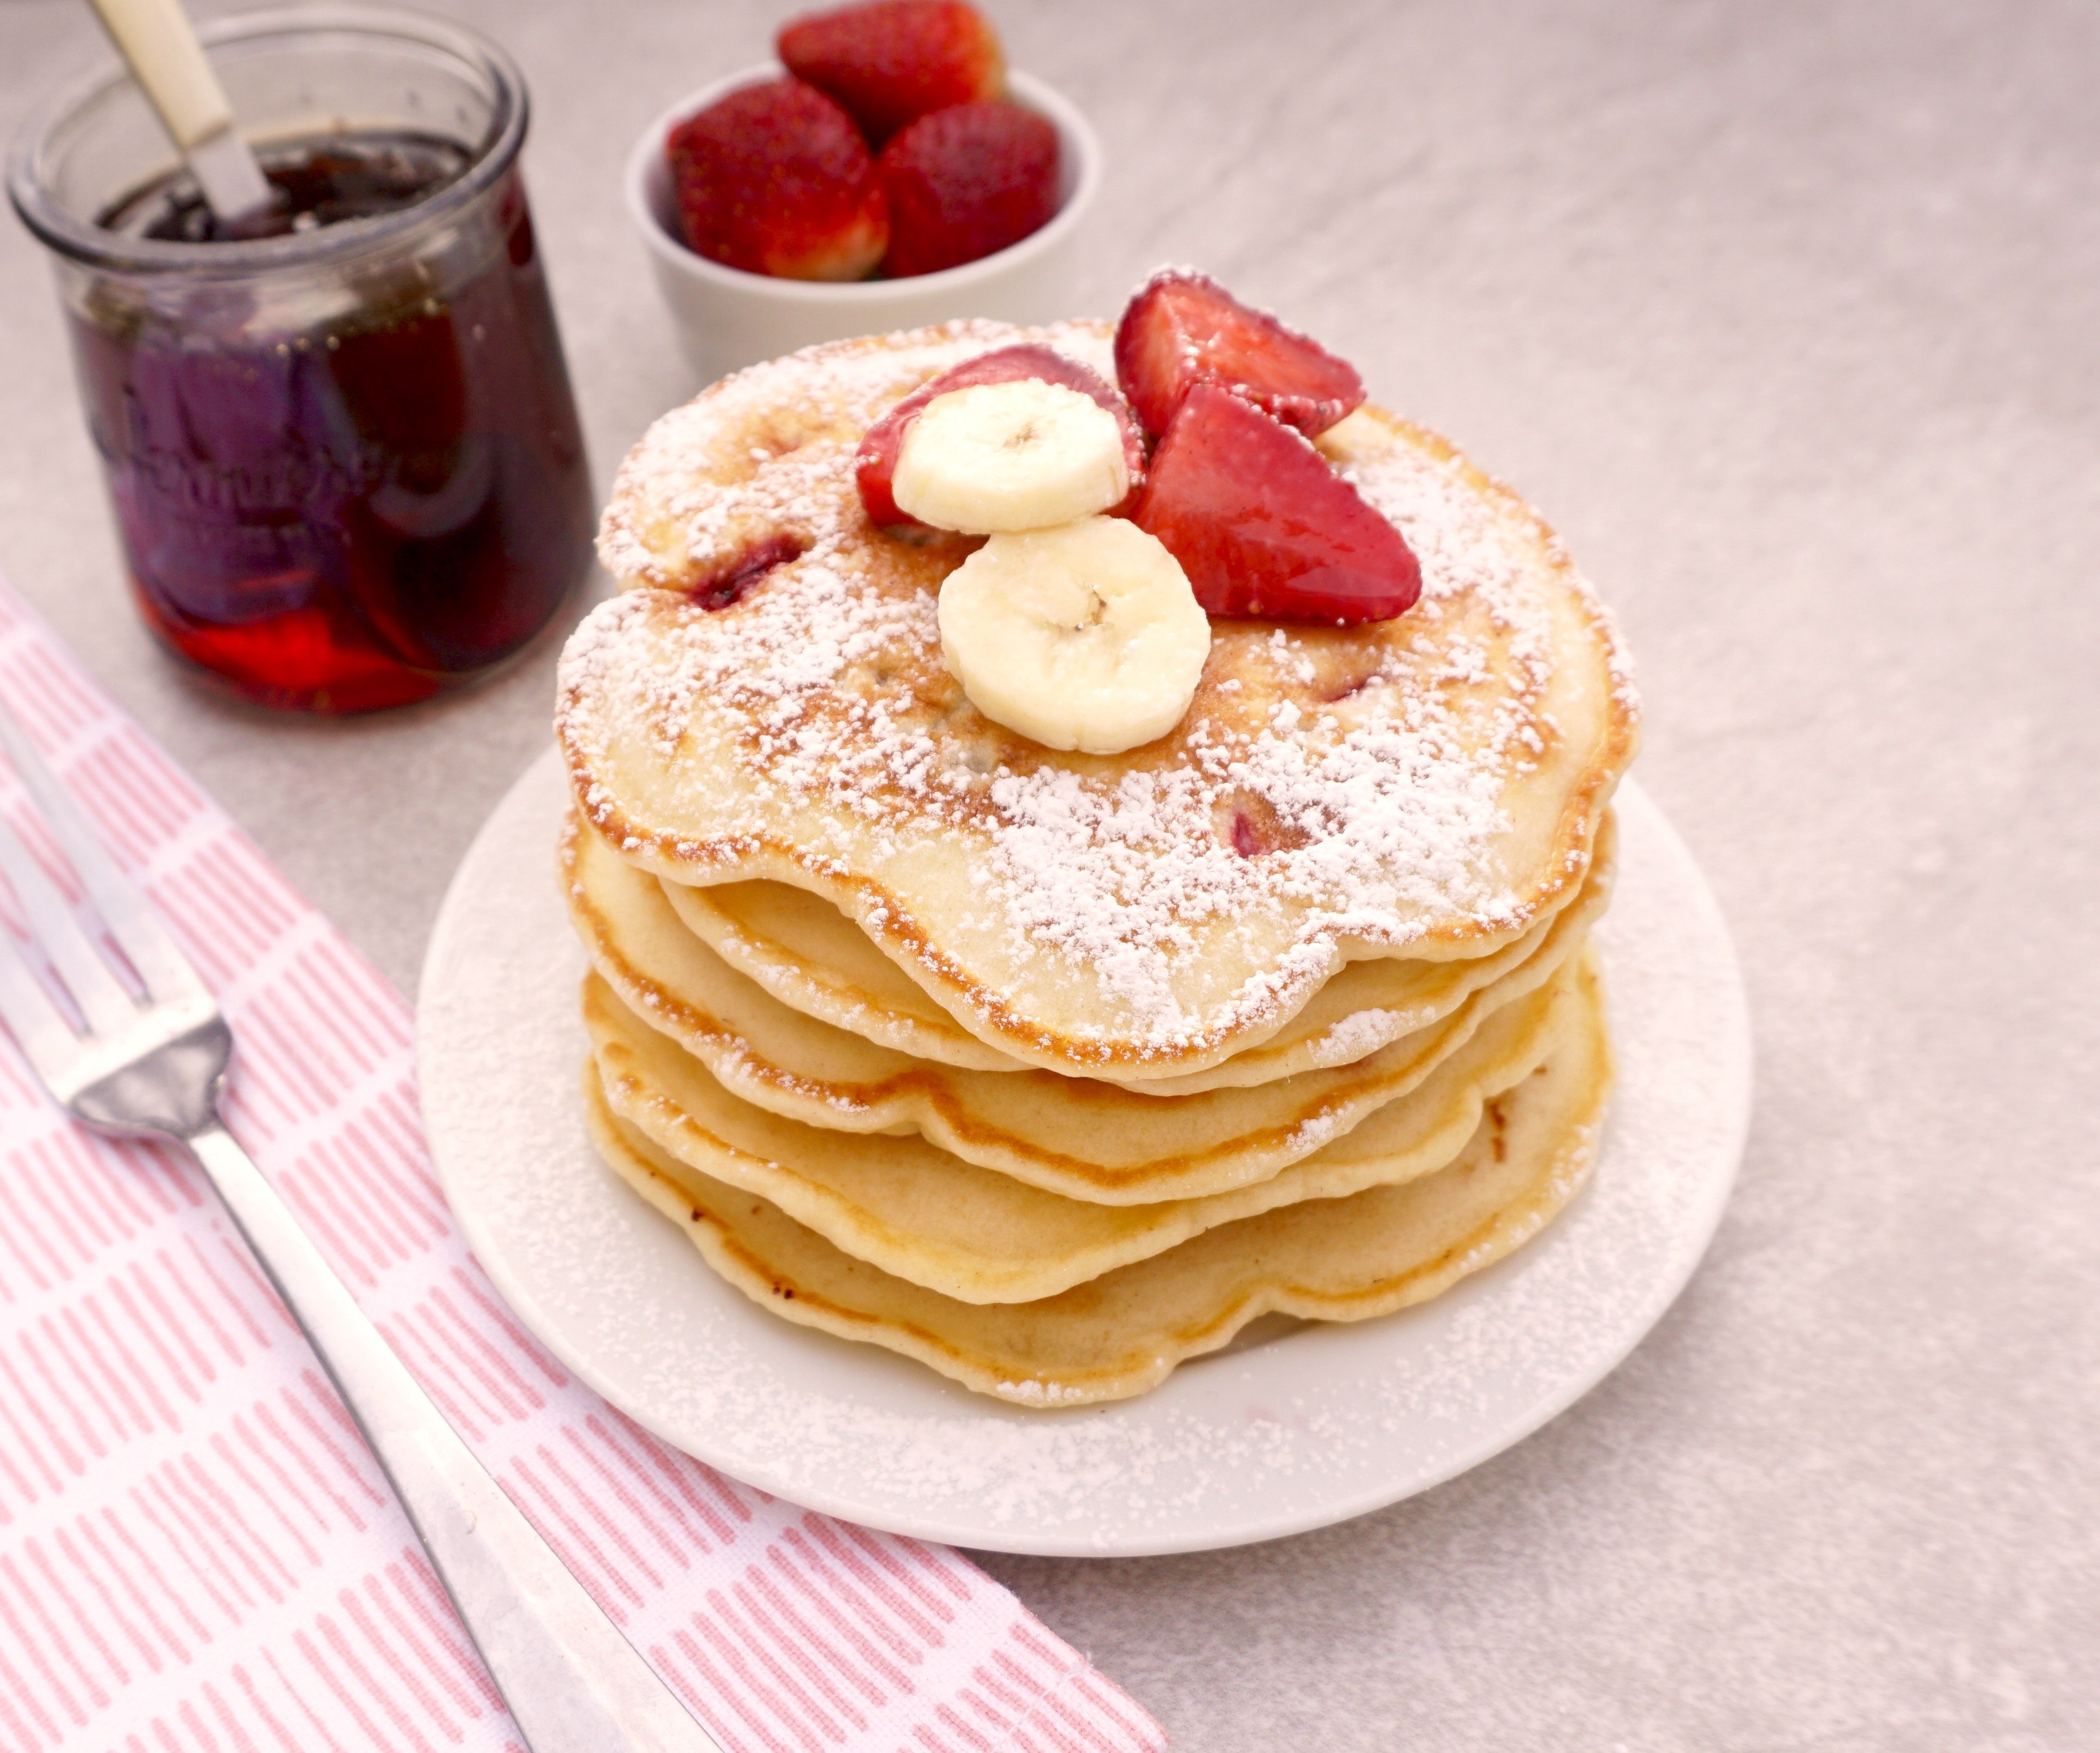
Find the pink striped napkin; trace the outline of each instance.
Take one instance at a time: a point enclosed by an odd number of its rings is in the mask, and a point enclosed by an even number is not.
[[[227,1120],[289,1199],[382,1329],[514,1498],[726,1749],[749,1753],[845,1749],[1136,1752],[1165,1744],[1148,1715],[955,1553],[800,1511],[668,1448],[573,1381],[516,1324],[465,1249],[432,1175],[416,1108],[410,1010],[133,722],[112,704],[12,592],[0,581],[0,691],[219,996],[239,1041]],[[347,1753],[518,1749],[520,1743],[398,1509],[315,1362],[192,1169],[158,1148],[96,1139],[68,1124],[0,1031],[0,1746],[11,1753],[119,1747],[135,1753]],[[28,820],[12,773],[0,769],[0,803],[64,882],[61,861]],[[20,929],[2,885],[0,925]]]

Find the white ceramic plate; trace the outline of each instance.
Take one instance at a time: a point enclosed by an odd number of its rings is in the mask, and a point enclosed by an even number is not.
[[[1457,1475],[1535,1430],[1605,1376],[1657,1322],[1688,1278],[1715,1227],[1735,1172],[1748,1115],[1750,1037],[1740,976],[1723,923],[1696,867],[1657,808],[1631,785],[1621,791],[1621,872],[1600,929],[1621,1081],[1595,1182],[1539,1240],[1426,1306],[1359,1325],[1308,1325],[1182,1367],[1160,1389],[1131,1402],[1048,1413],[1008,1408],[881,1350],[836,1340],[770,1316],[714,1276],[682,1235],[602,1167],[583,1134],[576,1091],[585,1047],[576,1000],[585,960],[569,930],[554,874],[554,846],[567,791],[552,754],[525,773],[478,835],[447,895],[423,974],[419,1018],[422,1103],[439,1171],[476,1254],[522,1319],[565,1365],[643,1426],[731,1475],[797,1503],[891,1531],[982,1548],[1060,1555],[1137,1555],[1216,1548],[1292,1534],[1362,1513]]]

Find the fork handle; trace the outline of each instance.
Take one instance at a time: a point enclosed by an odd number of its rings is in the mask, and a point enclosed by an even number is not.
[[[721,1753],[721,1750],[606,1616],[466,1446],[367,1317],[262,1172],[222,1125],[213,1123],[186,1141],[334,1384],[398,1495],[430,1558],[533,1753]]]

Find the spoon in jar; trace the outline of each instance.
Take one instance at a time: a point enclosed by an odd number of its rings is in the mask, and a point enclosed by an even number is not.
[[[273,193],[245,138],[239,133],[227,97],[179,0],[90,0],[94,9],[188,165],[221,228],[234,236],[252,229],[272,208]]]

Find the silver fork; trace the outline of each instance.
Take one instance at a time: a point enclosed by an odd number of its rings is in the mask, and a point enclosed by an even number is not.
[[[433,1564],[534,1753],[720,1753],[720,1749],[607,1619],[466,1447],[371,1324],[252,1161],[223,1126],[217,1109],[233,1038],[210,992],[104,851],[77,806],[42,763],[18,725],[0,707],[0,741],[143,991],[135,994],[83,928],[3,816],[0,817],[0,863],[38,943],[83,1022],[71,1021],[11,942],[0,939],[0,1015],[56,1101],[99,1132],[163,1138],[185,1146],[200,1165],[331,1377],[402,1502]]]

